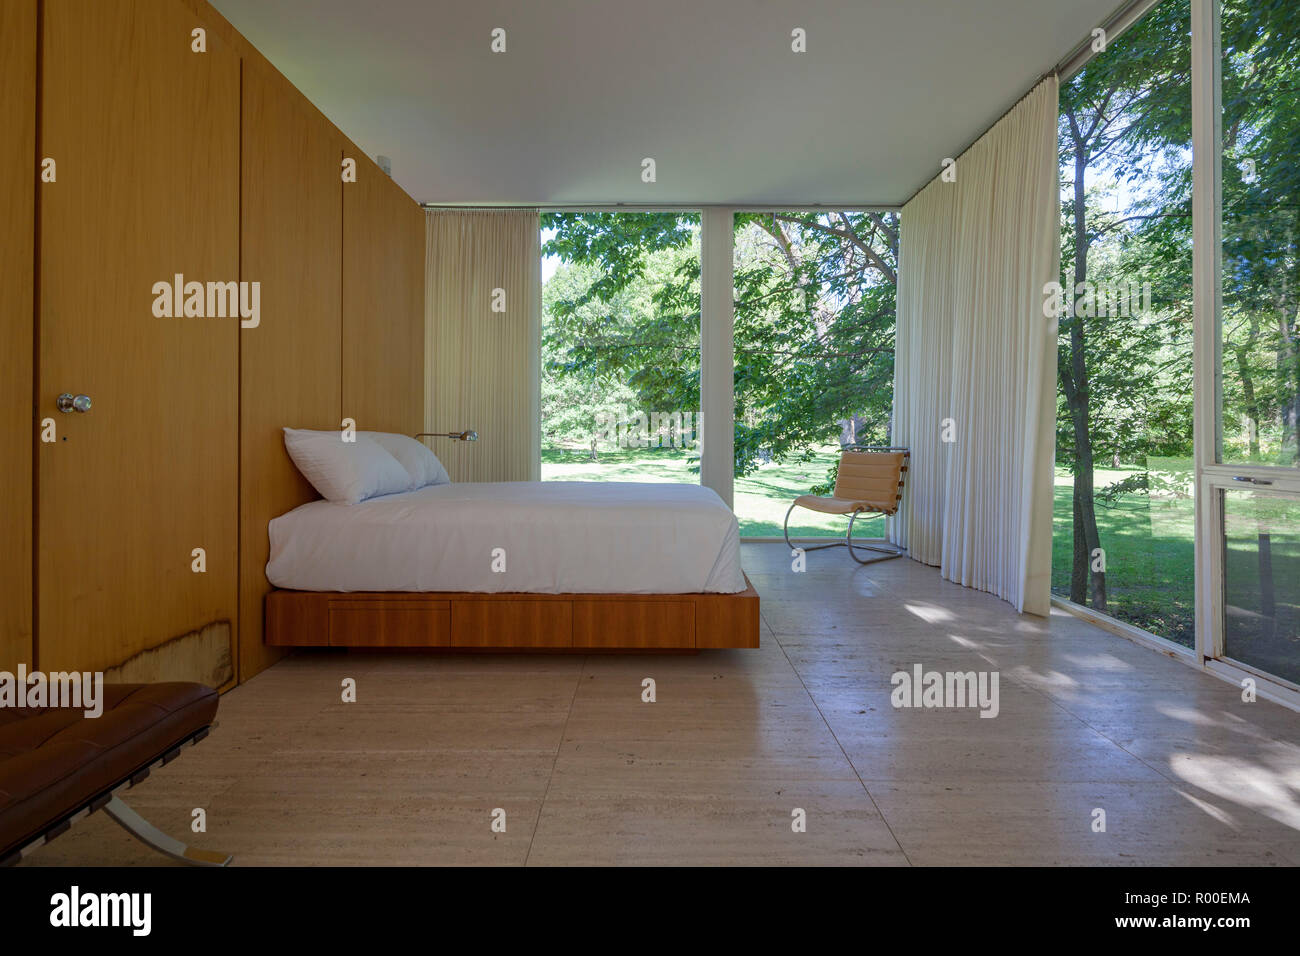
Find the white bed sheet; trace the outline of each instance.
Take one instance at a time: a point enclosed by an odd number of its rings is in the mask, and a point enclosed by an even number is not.
[[[269,522],[270,554],[266,577],[278,588],[315,591],[435,591],[567,593],[646,593],[739,592],[746,588],[741,568],[737,518],[712,489],[687,484],[608,482],[447,483],[349,505],[320,500],[302,506]],[[504,549],[505,572],[492,571],[496,548]]]

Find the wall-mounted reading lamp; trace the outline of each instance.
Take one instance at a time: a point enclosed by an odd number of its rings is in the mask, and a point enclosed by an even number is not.
[[[466,430],[458,433],[453,432],[443,433],[420,433],[415,436],[418,439],[425,437],[448,437],[460,441],[478,441],[478,435],[476,431],[472,430]]]

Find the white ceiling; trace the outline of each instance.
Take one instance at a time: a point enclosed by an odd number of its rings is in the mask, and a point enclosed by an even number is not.
[[[901,203],[938,171],[940,162],[968,145],[1117,7],[1119,0],[212,0],[214,6],[363,150],[392,158],[394,178],[420,202],[525,205],[607,203],[779,205],[820,203],[843,206]],[[507,30],[507,52],[495,55],[488,47],[493,27]],[[657,183],[643,184],[640,165],[646,156],[656,159]],[[806,29],[808,52],[791,53],[791,30]]]

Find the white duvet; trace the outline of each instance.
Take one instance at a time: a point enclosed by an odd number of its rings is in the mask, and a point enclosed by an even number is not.
[[[306,504],[269,522],[270,554],[266,577],[279,588],[314,591],[435,591],[573,593],[645,593],[736,592],[744,590],[736,517],[712,489],[688,484],[605,482],[446,483],[348,505],[321,500]]]

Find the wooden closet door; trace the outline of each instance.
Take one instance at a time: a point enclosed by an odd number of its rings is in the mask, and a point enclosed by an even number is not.
[[[169,647],[167,674],[217,682],[228,680],[237,609],[238,318],[155,318],[153,284],[181,274],[190,282],[238,280],[239,60],[210,32],[203,52],[193,52],[191,32],[202,25],[178,0],[46,0],[44,6],[40,151],[56,160],[58,181],[39,192],[38,416],[56,420],[59,440],[38,447],[38,665],[45,670],[110,668],[161,644],[202,631],[201,637]],[[94,407],[83,414],[55,410],[60,393],[89,395]],[[206,551],[206,572],[191,569],[197,547]]]
[[[0,670],[13,672],[20,662],[31,666],[32,656],[32,448],[34,436],[32,416],[33,280],[37,18],[36,0],[3,0],[0,4],[0,211],[0,365],[0,445],[6,450],[0,457]]]

